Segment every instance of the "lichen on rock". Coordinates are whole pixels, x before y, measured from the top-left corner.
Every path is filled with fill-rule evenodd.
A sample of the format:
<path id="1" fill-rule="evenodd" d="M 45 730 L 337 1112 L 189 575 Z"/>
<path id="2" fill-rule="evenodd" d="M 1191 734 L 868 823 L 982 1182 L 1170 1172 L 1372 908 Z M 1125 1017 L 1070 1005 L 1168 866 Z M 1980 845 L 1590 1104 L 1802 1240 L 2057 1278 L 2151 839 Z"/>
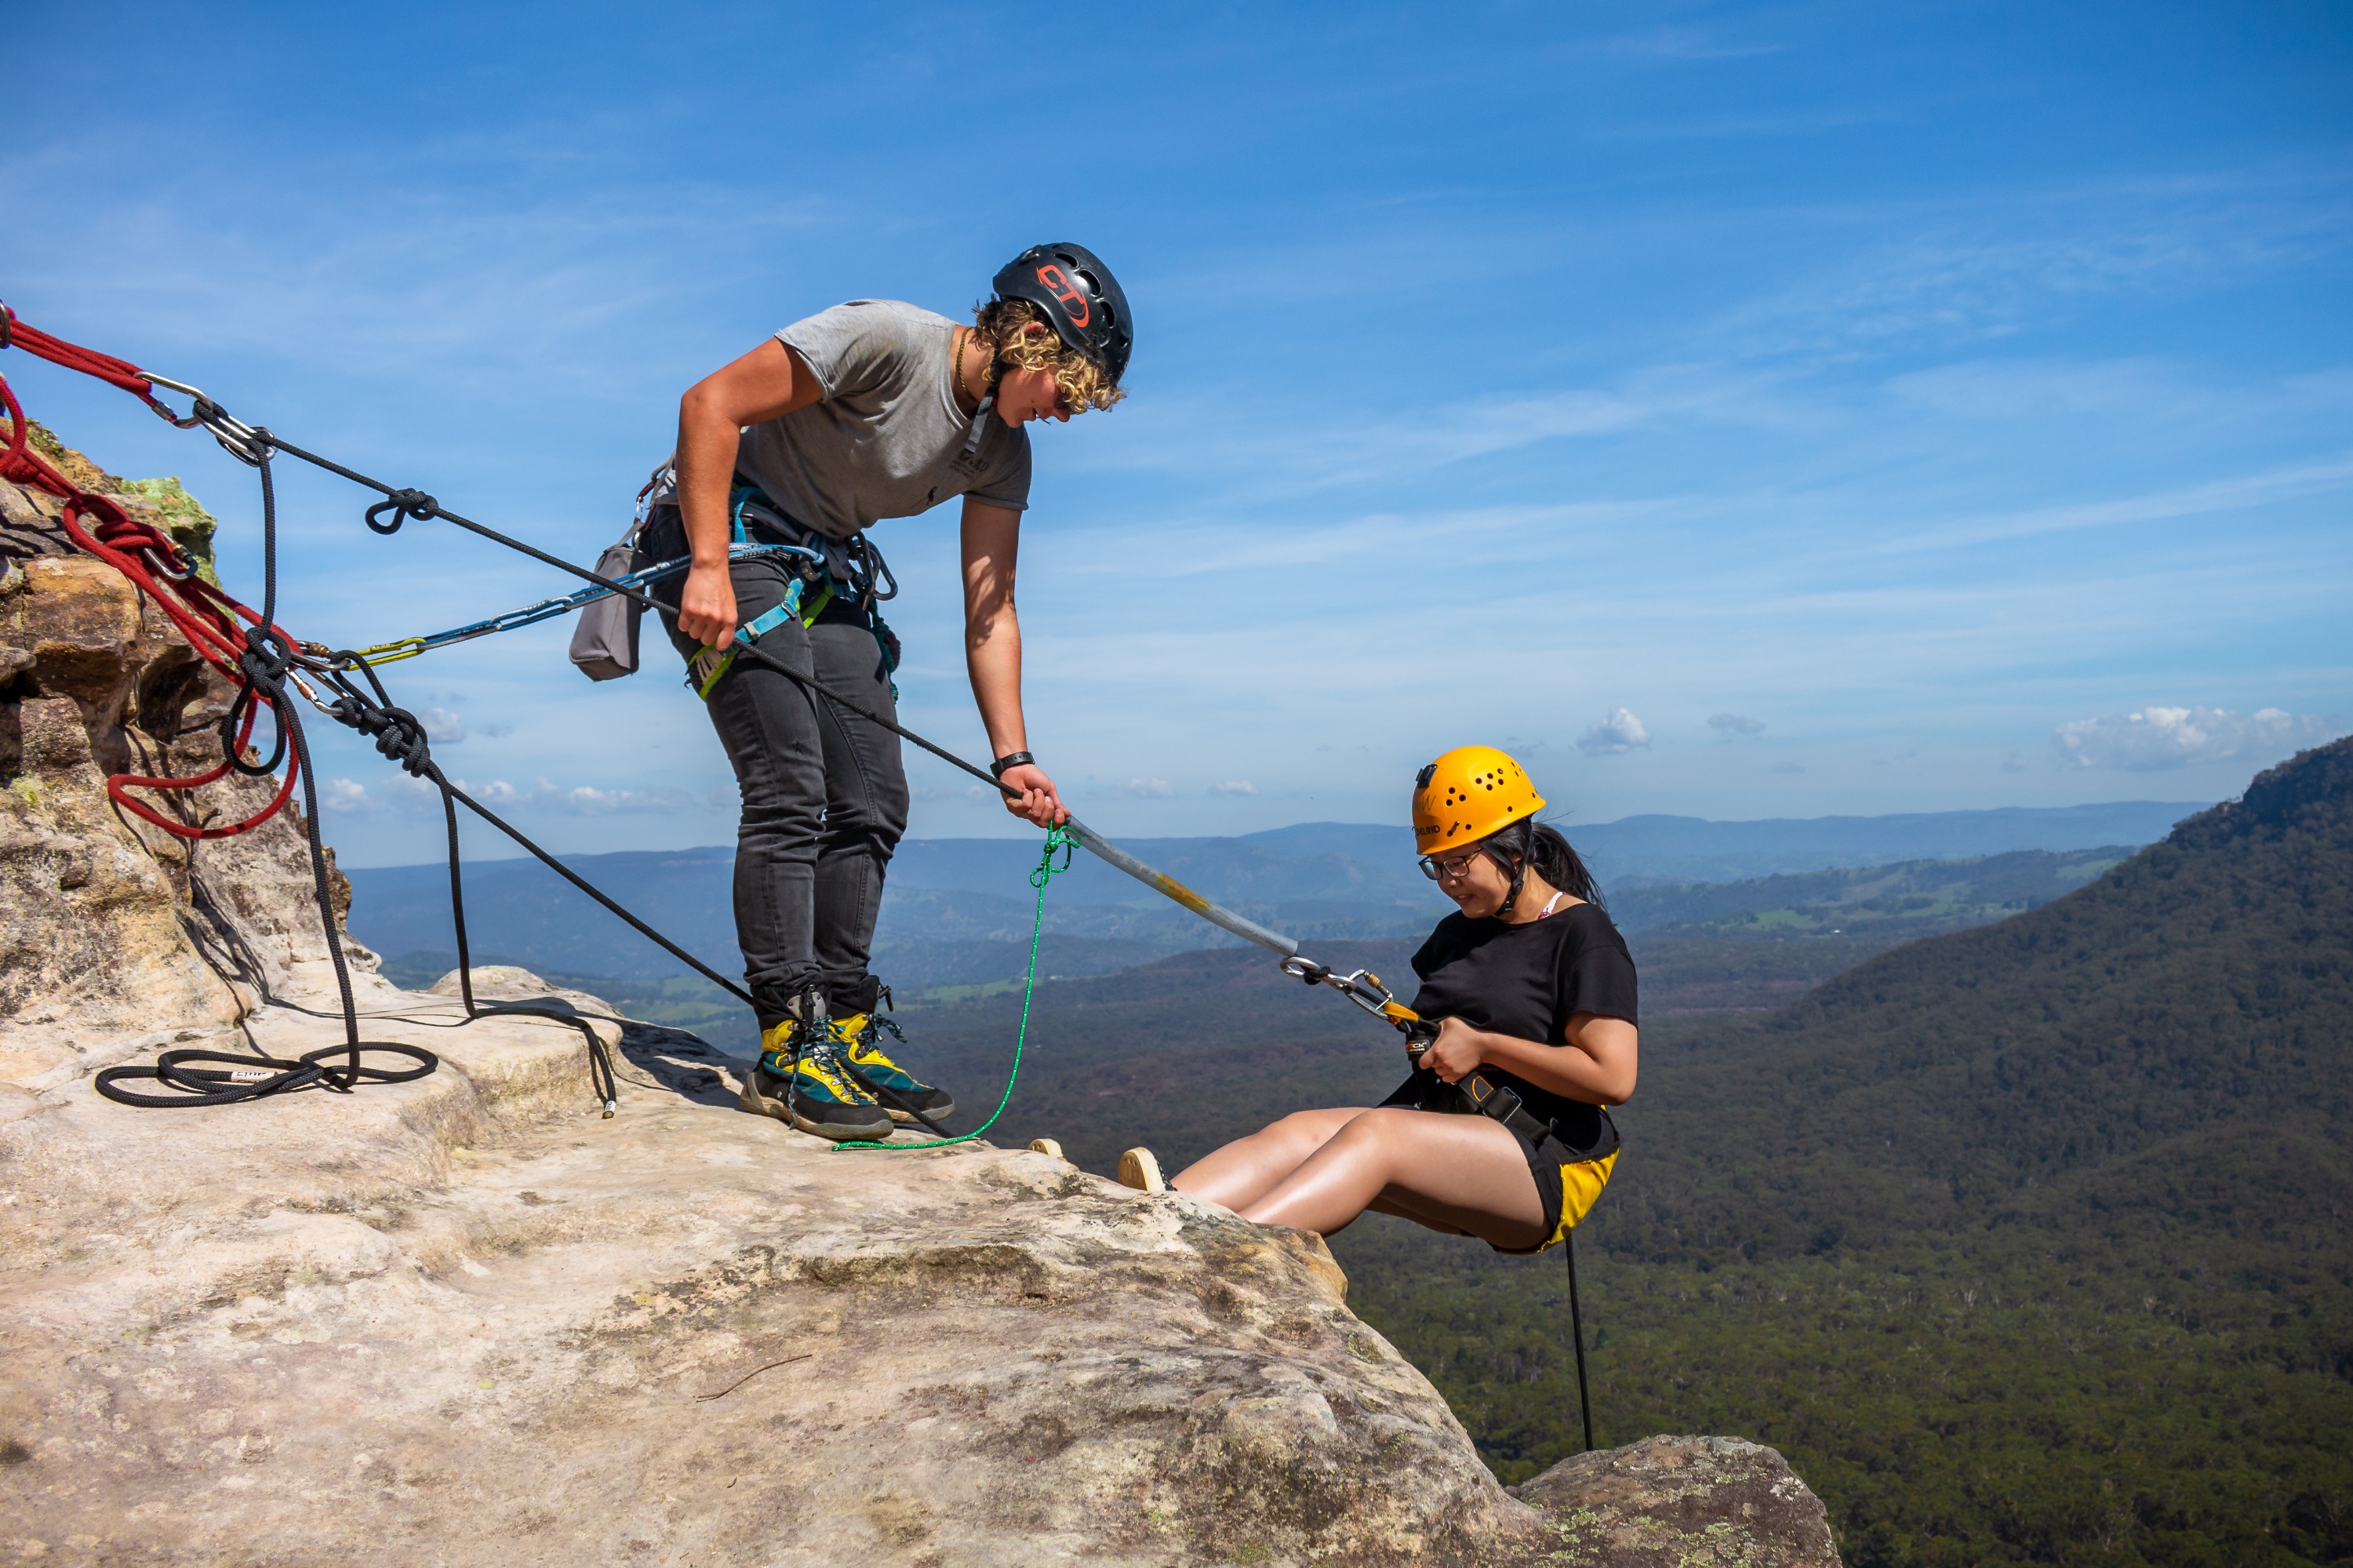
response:
<path id="1" fill-rule="evenodd" d="M 67 447 L 40 421 L 27 420 L 27 443 L 79 486 L 118 501 L 135 515 L 163 529 L 181 547 L 202 578 L 218 588 L 212 544 L 217 522 L 175 477 L 125 480 L 104 470 L 79 450 Z M 74 553 L 70 539 L 58 521 L 63 503 L 45 493 L 0 479 L 0 556 L 67 556 Z M 9 436 L 8 420 L 0 415 L 0 442 Z"/>

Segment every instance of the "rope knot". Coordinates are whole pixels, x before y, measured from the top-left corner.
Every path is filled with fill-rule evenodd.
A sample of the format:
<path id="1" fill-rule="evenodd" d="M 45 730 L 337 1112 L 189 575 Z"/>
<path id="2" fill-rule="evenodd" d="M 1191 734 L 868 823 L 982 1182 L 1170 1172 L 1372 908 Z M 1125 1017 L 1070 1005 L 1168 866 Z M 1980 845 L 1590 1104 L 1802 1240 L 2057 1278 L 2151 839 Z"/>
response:
<path id="1" fill-rule="evenodd" d="M 1075 849 L 1080 841 L 1077 836 L 1063 826 L 1056 825 L 1049 828 L 1039 865 L 1029 874 L 1029 882 L 1042 894 L 1051 876 L 1068 870 Z M 1054 856 L 1059 850 L 1063 855 L 1062 863 L 1059 865 L 1054 864 Z"/>
<path id="2" fill-rule="evenodd" d="M 254 627 L 246 636 L 246 645 L 239 656 L 239 664 L 251 686 L 276 699 L 282 696 L 286 679 L 294 667 L 294 651 L 283 634 L 272 626 Z"/>
<path id="3" fill-rule="evenodd" d="M 428 778 L 436 771 L 429 749 L 429 740 L 422 722 L 406 709 L 378 704 L 347 689 L 330 709 L 338 721 L 371 738 L 378 753 L 415 777 Z"/>
<path id="4" fill-rule="evenodd" d="M 385 709 L 386 722 L 375 737 L 375 747 L 382 756 L 396 764 L 412 776 L 425 778 L 433 768 L 427 736 L 420 721 L 404 709 Z"/>
<path id="5" fill-rule="evenodd" d="M 374 532 L 386 535 L 396 533 L 402 524 L 410 519 L 427 520 L 438 511 L 438 499 L 430 494 L 415 489 L 405 488 L 391 492 L 386 499 L 366 508 L 364 520 Z M 392 514 L 388 521 L 379 521 L 379 517 L 385 513 Z"/>

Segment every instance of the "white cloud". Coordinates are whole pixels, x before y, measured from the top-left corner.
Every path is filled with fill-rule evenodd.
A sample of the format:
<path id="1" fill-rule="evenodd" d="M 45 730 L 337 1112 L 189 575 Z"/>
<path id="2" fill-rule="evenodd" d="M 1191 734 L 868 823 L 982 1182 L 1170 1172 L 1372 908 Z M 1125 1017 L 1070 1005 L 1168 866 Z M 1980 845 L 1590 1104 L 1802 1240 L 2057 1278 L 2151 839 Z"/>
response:
<path id="1" fill-rule="evenodd" d="M 1576 743 L 1579 750 L 1589 754 L 1620 754 L 1638 747 L 1648 748 L 1651 740 L 1641 720 L 1624 706 L 1612 708 L 1603 721 L 1588 728 Z"/>
<path id="2" fill-rule="evenodd" d="M 420 709 L 416 715 L 425 727 L 429 740 L 436 745 L 454 745 L 465 740 L 468 732 L 459 715 L 450 709 L 436 706 Z"/>
<path id="3" fill-rule="evenodd" d="M 1113 787 L 1121 792 L 1142 798 L 1167 798 L 1173 795 L 1173 788 L 1166 779 L 1156 778 L 1138 778 L 1129 779 L 1124 784 Z"/>
<path id="4" fill-rule="evenodd" d="M 2144 771 L 2245 758 L 2270 760 L 2305 746 L 2318 744 L 2340 733 L 2344 726 L 2333 715 L 2295 715 L 2270 706 L 2243 718 L 2219 708 L 2152 706 L 2126 715 L 2111 715 L 2063 724 L 2054 736 L 2065 758 L 2079 768 Z"/>
<path id="5" fill-rule="evenodd" d="M 1238 779 L 1211 785 L 1211 792 L 1227 795 L 1253 796 L 1259 793 L 1255 785 L 1247 779 Z"/>
<path id="6" fill-rule="evenodd" d="M 607 789 L 590 786 L 563 787 L 543 777 L 528 790 L 497 779 L 478 782 L 453 777 L 452 785 L 487 807 L 506 813 L 525 810 L 572 816 L 600 816 L 624 812 L 656 812 L 692 810 L 700 802 L 691 794 L 672 789 Z M 390 809 L 439 811 L 439 791 L 430 781 L 398 773 L 385 779 L 375 791 L 356 780 L 342 777 L 322 781 L 322 809 L 344 813 L 372 813 Z"/>
<path id="7" fill-rule="evenodd" d="M 1719 712 L 1710 716 L 1707 721 L 1709 727 L 1727 735 L 1753 736 L 1761 733 L 1767 727 L 1763 722 L 1753 718 L 1726 712 Z"/>

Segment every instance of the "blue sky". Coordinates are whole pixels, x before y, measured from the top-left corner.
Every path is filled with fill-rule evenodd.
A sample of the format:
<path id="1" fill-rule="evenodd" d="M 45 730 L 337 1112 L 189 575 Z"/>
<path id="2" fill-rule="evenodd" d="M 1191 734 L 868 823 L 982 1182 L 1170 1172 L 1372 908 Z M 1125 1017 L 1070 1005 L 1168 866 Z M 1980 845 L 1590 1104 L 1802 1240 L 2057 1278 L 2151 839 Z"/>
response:
<path id="1" fill-rule="evenodd" d="M 90 7 L 16 6 L 11 51 L 44 63 L 1 151 L 0 292 L 27 321 L 205 387 L 242 417 L 583 561 L 618 533 L 689 382 L 790 320 L 847 297 L 895 296 L 958 314 L 1021 245 L 1077 238 L 1119 270 L 1140 323 L 1128 404 L 1041 434 L 1021 585 L 1033 746 L 1088 820 L 1116 834 L 1237 832 L 1312 819 L 1401 821 L 1411 768 L 1447 746 L 1499 739 L 1521 752 L 1567 824 L 1657 810 L 1729 818 L 2228 796 L 2259 766 L 2348 727 L 2353 695 L 2353 12 L 2318 5 L 1106 7 L 1019 16 L 998 8 L 722 6 Z M 565 850 L 723 842 L 733 822 L 724 760 L 659 645 L 635 680 L 593 687 L 564 663 L 562 625 L 438 653 L 390 672 L 409 706 L 441 710 L 443 762 Z M 560 590 L 550 573 L 436 525 L 375 538 L 347 485 L 285 472 L 285 617 L 300 635 L 352 645 L 453 625 Z M 224 573 L 258 600 L 257 501 L 248 473 L 115 392 L 14 354 L 0 364 L 33 412 L 121 472 L 177 474 L 224 519 Z M 900 577 L 907 722 L 975 756 L 985 748 L 961 674 L 951 509 L 877 530 Z M 332 836 L 356 864 L 432 859 L 438 821 L 369 751 L 322 736 Z M 1008 831 L 957 775 L 918 762 L 916 833 Z"/>

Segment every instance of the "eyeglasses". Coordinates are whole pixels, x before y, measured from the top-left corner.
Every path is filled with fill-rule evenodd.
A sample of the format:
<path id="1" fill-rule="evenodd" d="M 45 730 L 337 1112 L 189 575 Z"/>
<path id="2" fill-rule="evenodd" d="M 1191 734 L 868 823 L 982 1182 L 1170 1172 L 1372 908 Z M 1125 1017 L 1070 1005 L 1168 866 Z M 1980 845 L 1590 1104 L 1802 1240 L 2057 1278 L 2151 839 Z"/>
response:
<path id="1" fill-rule="evenodd" d="M 1417 863 L 1425 876 L 1434 881 L 1444 879 L 1458 880 L 1464 876 L 1472 862 L 1479 858 L 1477 851 L 1461 855 L 1442 858 L 1429 856 L 1419 857 Z"/>

